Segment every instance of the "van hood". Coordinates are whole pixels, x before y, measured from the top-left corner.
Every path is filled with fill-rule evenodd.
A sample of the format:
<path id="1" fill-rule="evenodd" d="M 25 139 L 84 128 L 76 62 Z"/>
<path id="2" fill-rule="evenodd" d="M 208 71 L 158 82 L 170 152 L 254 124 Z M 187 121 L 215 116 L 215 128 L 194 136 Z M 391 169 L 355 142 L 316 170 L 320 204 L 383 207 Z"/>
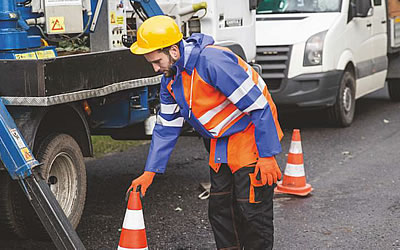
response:
<path id="1" fill-rule="evenodd" d="M 287 14 L 269 14 L 257 15 L 256 28 L 256 42 L 257 46 L 282 45 L 290 45 L 307 41 L 312 35 L 326 30 L 330 28 L 340 15 L 341 14 L 336 12 L 334 13 Z"/>

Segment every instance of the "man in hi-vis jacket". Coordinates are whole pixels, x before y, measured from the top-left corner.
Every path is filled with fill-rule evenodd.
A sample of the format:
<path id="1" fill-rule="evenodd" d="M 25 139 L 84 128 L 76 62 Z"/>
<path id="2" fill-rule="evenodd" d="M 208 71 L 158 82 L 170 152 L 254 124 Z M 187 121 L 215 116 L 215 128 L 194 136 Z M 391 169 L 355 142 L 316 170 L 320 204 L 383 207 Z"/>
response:
<path id="1" fill-rule="evenodd" d="M 209 200 L 209 219 L 214 233 L 217 249 L 273 249 L 273 196 L 275 183 L 282 177 L 274 156 L 281 152 L 280 140 L 283 135 L 277 119 L 277 112 L 266 85 L 256 71 L 243 60 L 226 48 L 214 46 L 214 40 L 209 36 L 202 34 L 194 34 L 185 41 L 174 20 L 165 16 L 156 16 L 148 19 L 138 28 L 137 41 L 130 48 L 132 53 L 144 55 L 147 61 L 152 64 L 155 71 L 164 73 L 161 83 L 160 97 L 161 107 L 153 133 L 151 145 L 144 172 L 141 176 L 131 182 L 134 190 L 140 185 L 143 196 L 152 182 L 156 173 L 164 173 L 169 158 L 185 120 L 203 137 L 210 139 L 210 155 L 209 162 L 210 168 L 211 192 Z"/>

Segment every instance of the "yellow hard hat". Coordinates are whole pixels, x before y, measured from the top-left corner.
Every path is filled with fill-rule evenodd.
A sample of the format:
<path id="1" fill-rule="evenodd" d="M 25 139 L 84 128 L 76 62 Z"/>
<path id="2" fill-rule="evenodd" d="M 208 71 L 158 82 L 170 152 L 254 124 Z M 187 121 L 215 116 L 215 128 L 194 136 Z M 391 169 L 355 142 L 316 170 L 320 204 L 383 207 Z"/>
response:
<path id="1" fill-rule="evenodd" d="M 134 54 L 144 54 L 149 53 L 158 49 L 164 48 L 175 44 L 180 41 L 183 37 L 183 35 L 180 31 L 178 26 L 172 18 L 165 16 L 154 16 L 144 21 L 137 31 L 137 41 L 131 45 L 130 50 Z"/>

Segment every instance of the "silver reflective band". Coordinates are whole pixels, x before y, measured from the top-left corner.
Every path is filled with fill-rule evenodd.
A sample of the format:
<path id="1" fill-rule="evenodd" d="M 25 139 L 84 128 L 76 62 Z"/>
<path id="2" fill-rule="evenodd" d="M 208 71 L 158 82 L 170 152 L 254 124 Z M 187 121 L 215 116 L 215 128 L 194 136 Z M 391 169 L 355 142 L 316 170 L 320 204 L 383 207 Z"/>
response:
<path id="1" fill-rule="evenodd" d="M 176 104 L 161 104 L 161 113 L 164 114 L 171 114 L 178 113 L 180 110 L 179 106 Z"/>
<path id="2" fill-rule="evenodd" d="M 229 96 L 228 98 L 231 102 L 235 104 L 244 96 L 248 93 L 255 84 L 250 76 Z"/>
<path id="3" fill-rule="evenodd" d="M 183 117 L 180 117 L 170 121 L 168 121 L 163 118 L 159 115 L 157 117 L 157 124 L 164 126 L 171 127 L 182 127 L 183 125 L 184 120 Z"/>

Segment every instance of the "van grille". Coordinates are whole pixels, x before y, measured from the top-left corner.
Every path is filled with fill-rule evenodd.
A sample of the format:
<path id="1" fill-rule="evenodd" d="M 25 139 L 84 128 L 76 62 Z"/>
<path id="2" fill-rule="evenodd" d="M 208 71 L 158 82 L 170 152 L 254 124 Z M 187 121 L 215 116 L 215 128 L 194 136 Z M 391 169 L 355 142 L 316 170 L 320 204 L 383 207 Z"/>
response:
<path id="1" fill-rule="evenodd" d="M 288 67 L 290 50 L 290 46 L 257 46 L 256 55 L 256 63 L 261 65 L 262 71 L 262 77 L 266 83 L 269 90 L 275 90 L 279 89 L 281 85 L 283 80 L 287 77 L 287 71 Z"/>

